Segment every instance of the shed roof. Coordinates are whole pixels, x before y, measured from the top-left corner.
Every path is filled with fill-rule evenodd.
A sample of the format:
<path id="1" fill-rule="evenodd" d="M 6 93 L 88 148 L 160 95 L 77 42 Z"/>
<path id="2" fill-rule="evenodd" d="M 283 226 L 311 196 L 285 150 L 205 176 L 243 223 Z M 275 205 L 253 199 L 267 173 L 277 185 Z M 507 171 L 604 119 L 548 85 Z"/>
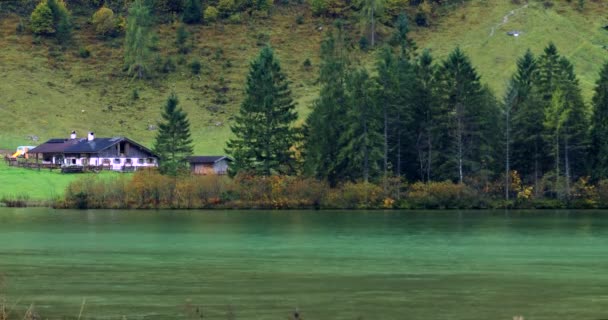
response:
<path id="1" fill-rule="evenodd" d="M 216 163 L 220 161 L 225 159 L 227 161 L 232 161 L 231 157 L 225 156 L 193 156 L 189 157 L 189 162 L 192 164 L 201 164 Z"/>

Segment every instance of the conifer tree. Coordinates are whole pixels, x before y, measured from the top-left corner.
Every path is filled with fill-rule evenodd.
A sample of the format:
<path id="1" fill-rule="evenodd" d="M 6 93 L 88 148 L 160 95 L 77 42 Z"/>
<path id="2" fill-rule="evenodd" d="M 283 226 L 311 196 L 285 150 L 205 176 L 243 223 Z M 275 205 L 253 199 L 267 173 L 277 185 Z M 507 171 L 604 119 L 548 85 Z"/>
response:
<path id="1" fill-rule="evenodd" d="M 520 172 L 525 182 L 528 183 L 534 182 L 535 190 L 538 190 L 539 180 L 542 175 L 543 165 L 545 158 L 545 143 L 543 139 L 543 125 L 545 109 L 538 96 L 533 90 L 537 75 L 538 65 L 537 61 L 529 49 L 517 62 L 517 70 L 511 80 L 510 94 L 514 94 L 514 97 L 510 97 L 509 105 L 511 109 L 512 129 L 512 168 Z"/>
<path id="2" fill-rule="evenodd" d="M 59 43 L 63 44 L 70 40 L 71 36 L 71 27 L 70 14 L 64 1 L 62 0 L 47 0 L 48 6 L 53 14 L 53 18 L 55 29 L 55 36 Z"/>
<path id="3" fill-rule="evenodd" d="M 344 164 L 339 161 L 339 152 L 342 147 L 340 138 L 345 129 L 344 115 L 346 111 L 345 77 L 348 72 L 348 60 L 346 56 L 346 49 L 344 43 L 342 26 L 341 22 L 337 21 L 334 29 L 321 44 L 321 60 L 319 81 L 321 85 L 319 97 L 314 103 L 312 111 L 307 118 L 304 126 L 305 134 L 304 148 L 305 164 L 305 170 L 307 174 L 323 179 L 327 179 L 330 185 L 334 186 L 344 179 Z"/>
<path id="4" fill-rule="evenodd" d="M 365 182 L 369 181 L 370 177 L 375 177 L 379 172 L 379 164 L 382 158 L 382 150 L 381 119 L 378 112 L 376 95 L 378 91 L 373 80 L 369 76 L 366 70 L 359 70 L 350 74 L 347 80 L 347 103 L 346 124 L 344 133 L 341 136 L 343 148 L 340 150 L 339 157 L 345 165 L 346 173 L 345 177 L 354 181 L 361 179 Z"/>
<path id="5" fill-rule="evenodd" d="M 190 132 L 190 125 L 187 117 L 187 113 L 178 107 L 179 101 L 176 94 L 172 93 L 168 99 L 161 115 L 163 121 L 158 124 L 158 131 L 153 149 L 160 156 L 160 169 L 163 174 L 175 175 L 188 170 L 188 157 L 192 155 L 193 150 Z"/>
<path id="6" fill-rule="evenodd" d="M 415 163 L 411 146 L 415 142 L 412 138 L 411 126 L 412 114 L 411 106 L 413 102 L 411 98 L 414 81 L 413 68 L 404 51 L 399 54 L 394 54 L 391 48 L 385 46 L 380 53 L 379 60 L 377 65 L 378 75 L 376 81 L 379 85 L 378 93 L 376 99 L 382 119 L 383 149 L 383 173 L 386 177 L 390 166 L 395 174 L 399 176 L 406 172 L 411 172 L 411 166 Z"/>
<path id="7" fill-rule="evenodd" d="M 151 52 L 150 48 L 152 36 L 151 25 L 151 19 L 150 10 L 143 0 L 135 0 L 129 9 L 129 14 L 127 20 L 127 24 L 125 40 L 125 52 L 124 61 L 128 74 L 141 79 L 148 75 Z"/>
<path id="8" fill-rule="evenodd" d="M 592 174 L 595 179 L 608 179 L 608 62 L 603 66 L 595 88 L 595 93 L 593 97 L 593 110 L 591 124 L 591 150 L 590 154 L 592 163 Z"/>
<path id="9" fill-rule="evenodd" d="M 570 184 L 572 180 L 586 174 L 588 144 L 588 115 L 582 97 L 577 79 L 572 65 L 565 57 L 561 57 L 554 45 L 550 43 L 545 49 L 543 54 L 539 59 L 537 76 L 533 83 L 533 96 L 537 99 L 533 102 L 540 104 L 545 109 L 545 133 L 547 138 L 545 142 L 550 153 L 546 153 L 547 158 L 553 161 L 541 161 L 547 165 L 544 170 L 551 170 L 555 176 L 557 194 L 569 196 L 570 192 Z M 563 184 L 560 178 L 563 173 Z"/>
<path id="10" fill-rule="evenodd" d="M 296 171 L 296 160 L 291 149 L 298 141 L 298 131 L 292 126 L 297 117 L 294 104 L 285 74 L 282 71 L 280 65 L 271 48 L 267 46 L 262 49 L 259 55 L 251 64 L 246 86 L 245 97 L 231 130 L 234 135 L 227 143 L 226 152 L 235 158 L 231 170 L 231 175 L 243 171 L 268 176 L 274 174 L 290 174 Z"/>
<path id="11" fill-rule="evenodd" d="M 184 10 L 182 19 L 184 23 L 190 24 L 194 24 L 201 23 L 203 14 L 202 9 L 202 5 L 201 0 L 186 0 L 186 2 Z"/>
<path id="12" fill-rule="evenodd" d="M 440 169 L 444 179 L 454 179 L 460 183 L 464 182 L 465 176 L 471 173 L 478 172 L 484 167 L 483 161 L 490 153 L 492 141 L 488 141 L 489 131 L 486 130 L 493 125 L 487 117 L 497 113 L 490 104 L 489 94 L 487 90 L 482 87 L 479 76 L 471 64 L 469 58 L 457 47 L 442 64 L 438 77 L 439 104 L 441 116 L 440 121 L 441 138 Z"/>
<path id="13" fill-rule="evenodd" d="M 413 118 L 416 152 L 416 161 L 418 168 L 418 176 L 420 180 L 428 182 L 432 180 L 432 174 L 436 152 L 434 145 L 437 138 L 437 114 L 436 83 L 435 78 L 436 68 L 433 63 L 433 59 L 428 50 L 425 50 L 418 59 L 415 68 L 415 82 L 412 95 L 413 107 Z"/>

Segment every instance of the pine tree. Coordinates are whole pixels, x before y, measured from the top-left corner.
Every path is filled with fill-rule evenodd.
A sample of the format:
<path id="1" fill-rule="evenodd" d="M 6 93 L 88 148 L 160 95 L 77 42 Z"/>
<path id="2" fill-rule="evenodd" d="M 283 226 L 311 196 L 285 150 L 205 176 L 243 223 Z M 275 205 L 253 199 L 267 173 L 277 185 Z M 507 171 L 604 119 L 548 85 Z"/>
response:
<path id="1" fill-rule="evenodd" d="M 70 14 L 64 1 L 62 0 L 47 0 L 48 6 L 53 14 L 53 18 L 55 29 L 55 36 L 58 42 L 62 44 L 68 42 L 71 38 L 71 29 L 72 27 L 70 19 Z"/>
<path id="2" fill-rule="evenodd" d="M 469 58 L 457 47 L 442 64 L 438 74 L 439 106 L 441 115 L 440 122 L 441 137 L 440 154 L 441 172 L 444 178 L 455 180 L 462 184 L 466 175 L 477 172 L 485 168 L 490 157 L 492 142 L 488 140 L 489 133 L 488 129 L 496 126 L 487 118 L 498 113 L 491 101 L 491 95 L 481 85 L 479 76 L 471 64 Z"/>
<path id="3" fill-rule="evenodd" d="M 604 64 L 600 73 L 600 77 L 597 81 L 593 98 L 593 111 L 591 123 L 591 149 L 590 154 L 592 158 L 592 172 L 594 179 L 608 179 L 608 90 L 608 62 Z"/>
<path id="4" fill-rule="evenodd" d="M 329 34 L 327 38 L 321 43 L 321 60 L 319 81 L 321 85 L 319 97 L 313 104 L 313 108 L 306 120 L 304 127 L 305 131 L 304 151 L 305 165 L 305 172 L 309 175 L 315 176 L 321 179 L 326 179 L 332 187 L 344 179 L 344 164 L 340 162 L 338 155 L 342 148 L 340 136 L 345 132 L 345 121 L 343 116 L 346 112 L 346 104 L 345 79 L 348 72 L 348 60 L 346 56 L 346 49 L 344 43 L 342 26 L 339 20 L 335 26 L 335 31 Z"/>
<path id="5" fill-rule="evenodd" d="M 378 74 L 376 81 L 379 85 L 379 91 L 376 98 L 382 118 L 383 150 L 383 174 L 387 177 L 390 165 L 396 175 L 400 176 L 405 172 L 413 171 L 406 169 L 414 164 L 411 146 L 414 142 L 410 130 L 412 118 L 412 89 L 414 82 L 413 68 L 404 52 L 395 55 L 390 47 L 384 47 L 380 53 L 379 60 L 377 64 Z"/>
<path id="6" fill-rule="evenodd" d="M 545 134 L 547 138 L 544 143 L 550 147 L 545 151 L 551 151 L 545 153 L 546 157 L 552 161 L 540 161 L 546 164 L 545 170 L 552 170 L 555 177 L 556 185 L 559 189 L 554 190 L 560 196 L 570 196 L 570 184 L 572 180 L 584 175 L 587 171 L 588 131 L 589 124 L 587 111 L 581 95 L 579 84 L 572 65 L 566 58 L 560 56 L 555 46 L 551 42 L 545 49 L 543 54 L 539 59 L 537 75 L 533 82 L 533 92 L 534 102 L 539 104 L 545 109 Z"/>
<path id="7" fill-rule="evenodd" d="M 148 73 L 151 53 L 150 49 L 150 45 L 152 41 L 151 20 L 150 10 L 146 5 L 143 0 L 135 0 L 129 9 L 129 15 L 127 21 L 127 26 L 125 40 L 125 52 L 124 61 L 128 74 L 140 79 L 145 77 Z"/>
<path id="8" fill-rule="evenodd" d="M 202 22 L 202 16 L 203 16 L 201 0 L 186 0 L 186 2 L 182 19 L 184 23 L 191 24 L 197 24 Z"/>
<path id="9" fill-rule="evenodd" d="M 536 190 L 538 192 L 539 181 L 543 171 L 543 167 L 542 163 L 545 163 L 545 144 L 543 137 L 544 106 L 539 100 L 538 95 L 534 90 L 534 85 L 537 79 L 538 65 L 537 61 L 529 49 L 517 62 L 517 72 L 512 76 L 510 89 L 515 95 L 510 103 L 512 117 L 512 162 L 512 168 L 520 172 L 525 182 L 529 183 L 533 182 Z"/>
<path id="10" fill-rule="evenodd" d="M 178 107 L 179 102 L 176 94 L 172 93 L 169 97 L 161 115 L 164 122 L 158 123 L 158 131 L 153 150 L 160 156 L 160 169 L 163 174 L 175 175 L 188 170 L 188 157 L 192 155 L 193 150 L 190 132 L 190 125 L 187 117 L 187 113 Z"/>
<path id="11" fill-rule="evenodd" d="M 377 106 L 377 89 L 373 81 L 365 70 L 358 70 L 349 75 L 347 82 L 347 103 L 346 124 L 344 133 L 341 137 L 343 148 L 340 150 L 339 157 L 346 167 L 345 173 L 347 178 L 354 181 L 361 179 L 365 182 L 369 181 L 370 177 L 375 177 L 379 171 L 379 164 L 382 158 L 382 144 L 383 138 L 380 132 L 382 127 Z"/>
<path id="12" fill-rule="evenodd" d="M 296 172 L 296 160 L 291 149 L 298 141 L 298 131 L 292 126 L 297 116 L 286 77 L 274 55 L 273 50 L 269 47 L 264 47 L 256 59 L 251 64 L 246 86 L 245 98 L 237 115 L 234 124 L 231 128 L 234 135 L 227 143 L 226 152 L 234 157 L 234 162 L 231 168 L 231 175 L 242 171 L 268 176 L 272 174 L 290 174 Z"/>

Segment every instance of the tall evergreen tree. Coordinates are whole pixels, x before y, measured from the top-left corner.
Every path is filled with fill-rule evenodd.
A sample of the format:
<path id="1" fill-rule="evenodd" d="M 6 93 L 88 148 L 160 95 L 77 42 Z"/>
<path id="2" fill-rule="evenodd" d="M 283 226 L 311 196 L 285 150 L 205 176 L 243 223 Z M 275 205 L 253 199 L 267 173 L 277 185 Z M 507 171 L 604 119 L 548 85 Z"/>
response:
<path id="1" fill-rule="evenodd" d="M 129 8 L 129 14 L 127 20 L 127 24 L 125 40 L 125 50 L 124 61 L 128 74 L 141 79 L 145 77 L 149 70 L 149 65 L 151 53 L 150 48 L 152 38 L 150 9 L 144 2 L 144 0 L 135 0 Z"/>
<path id="2" fill-rule="evenodd" d="M 545 142 L 550 153 L 546 153 L 547 158 L 553 161 L 541 161 L 547 165 L 542 169 L 553 171 L 556 183 L 555 187 L 563 189 L 563 192 L 556 189 L 558 195 L 564 195 L 569 196 L 571 181 L 585 174 L 587 170 L 588 132 L 588 114 L 580 91 L 579 84 L 572 65 L 566 58 L 560 56 L 555 46 L 551 42 L 545 49 L 543 54 L 539 59 L 537 76 L 533 82 L 533 92 L 534 102 L 543 106 L 545 113 L 545 133 L 547 138 Z"/>
<path id="3" fill-rule="evenodd" d="M 414 132 L 416 140 L 416 162 L 418 165 L 418 176 L 420 180 L 429 182 L 432 178 L 432 174 L 436 152 L 434 145 L 437 137 L 437 114 L 436 83 L 435 78 L 436 68 L 433 63 L 433 59 L 428 50 L 425 50 L 418 59 L 415 68 L 415 73 L 416 79 L 412 94 L 413 108 L 413 120 Z"/>
<path id="4" fill-rule="evenodd" d="M 370 178 L 378 175 L 379 169 L 379 164 L 382 158 L 382 143 L 383 139 L 380 132 L 382 127 L 376 102 L 377 89 L 374 82 L 365 70 L 359 70 L 351 73 L 347 80 L 347 103 L 348 107 L 346 115 L 346 122 L 345 131 L 341 137 L 343 147 L 340 151 L 339 156 L 342 162 L 346 164 L 346 177 L 351 180 L 357 180 L 361 179 L 365 182 L 368 182 Z"/>
<path id="5" fill-rule="evenodd" d="M 189 24 L 194 24 L 201 23 L 203 14 L 201 0 L 186 0 L 186 2 L 182 18 L 183 22 Z"/>
<path id="6" fill-rule="evenodd" d="M 542 175 L 543 165 L 545 158 L 545 143 L 543 139 L 544 106 L 539 100 L 533 91 L 537 76 L 538 64 L 532 53 L 528 50 L 517 62 L 517 70 L 511 80 L 510 94 L 507 95 L 512 115 L 512 144 L 513 148 L 511 166 L 520 173 L 527 184 L 533 182 L 536 190 L 538 190 L 539 180 Z"/>
<path id="7" fill-rule="evenodd" d="M 310 175 L 314 175 L 322 179 L 327 179 L 330 185 L 334 186 L 340 181 L 344 179 L 344 164 L 340 162 L 338 156 L 342 147 L 340 138 L 345 130 L 345 123 L 344 116 L 346 109 L 345 79 L 348 71 L 348 61 L 346 49 L 344 42 L 342 24 L 338 21 L 335 26 L 334 31 L 321 43 L 321 60 L 319 81 L 321 85 L 319 97 L 313 104 L 313 108 L 304 125 L 305 133 L 304 147 L 305 151 L 305 171 Z"/>
<path id="8" fill-rule="evenodd" d="M 58 42 L 63 44 L 71 39 L 71 31 L 72 27 L 70 18 L 70 14 L 64 1 L 62 0 L 47 0 L 48 6 L 52 12 L 55 29 L 55 37 L 57 38 Z"/>
<path id="9" fill-rule="evenodd" d="M 179 101 L 176 94 L 172 93 L 169 97 L 165 105 L 162 115 L 163 122 L 159 123 L 156 139 L 154 146 L 154 151 L 160 156 L 160 169 L 163 174 L 176 175 L 181 172 L 188 171 L 188 157 L 192 155 L 193 150 L 190 132 L 190 125 L 187 117 L 187 113 L 178 107 Z"/>
<path id="10" fill-rule="evenodd" d="M 409 166 L 412 161 L 407 156 L 412 142 L 411 133 L 407 130 L 410 126 L 412 118 L 411 103 L 411 94 L 414 81 L 413 69 L 406 56 L 401 54 L 395 55 L 390 47 L 384 47 L 380 54 L 377 66 L 378 74 L 376 81 L 379 85 L 379 91 L 376 97 L 376 102 L 379 106 L 378 110 L 381 114 L 382 119 L 383 149 L 383 172 L 386 177 L 390 166 L 395 174 L 399 176 L 404 173 L 404 165 Z"/>
<path id="11" fill-rule="evenodd" d="M 488 105 L 488 92 L 481 85 L 479 76 L 471 64 L 469 58 L 457 47 L 442 64 L 438 74 L 439 81 L 438 85 L 441 119 L 440 117 L 442 136 L 441 140 L 440 169 L 445 179 L 453 179 L 461 183 L 468 174 L 478 172 L 485 167 L 484 162 L 493 141 L 487 141 L 486 131 L 490 126 L 486 117 L 493 113 L 497 114 L 496 110 L 489 110 L 495 106 Z"/>
<path id="12" fill-rule="evenodd" d="M 231 168 L 231 174 L 235 174 L 240 171 L 251 172 L 267 176 L 273 174 L 288 174 L 296 172 L 296 160 L 291 149 L 298 141 L 298 131 L 292 126 L 297 117 L 294 104 L 285 74 L 282 71 L 280 65 L 271 48 L 267 46 L 262 49 L 259 55 L 251 64 L 246 86 L 245 97 L 239 112 L 231 129 L 234 135 L 227 143 L 226 152 L 234 157 L 234 162 Z"/>
<path id="13" fill-rule="evenodd" d="M 593 110 L 591 124 L 591 149 L 590 153 L 592 165 L 592 176 L 596 179 L 608 179 L 608 62 L 603 66 L 595 88 L 595 93 L 593 97 Z"/>

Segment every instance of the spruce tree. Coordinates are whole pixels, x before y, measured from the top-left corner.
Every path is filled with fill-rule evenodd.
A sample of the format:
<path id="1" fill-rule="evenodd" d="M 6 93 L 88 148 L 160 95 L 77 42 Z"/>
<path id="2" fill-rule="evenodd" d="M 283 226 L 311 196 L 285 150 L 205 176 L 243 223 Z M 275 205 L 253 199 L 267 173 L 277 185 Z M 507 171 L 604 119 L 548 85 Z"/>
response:
<path id="1" fill-rule="evenodd" d="M 392 48 L 384 47 L 380 53 L 379 60 L 377 64 L 378 74 L 376 81 L 379 85 L 376 101 L 382 120 L 383 150 L 383 174 L 387 175 L 391 166 L 392 172 L 399 176 L 405 173 L 410 173 L 415 170 L 415 154 L 410 146 L 416 142 L 411 131 L 412 113 L 412 88 L 414 84 L 413 68 L 404 51 L 398 54 L 393 53 Z"/>
<path id="2" fill-rule="evenodd" d="M 163 121 L 158 124 L 158 131 L 153 149 L 160 156 L 160 169 L 163 174 L 175 175 L 188 170 L 188 157 L 192 155 L 193 150 L 190 132 L 190 125 L 187 117 L 187 113 L 178 107 L 179 102 L 176 94 L 172 93 L 168 99 L 161 115 Z"/>
<path id="3" fill-rule="evenodd" d="M 438 114 L 437 106 L 436 83 L 435 77 L 436 69 L 431 55 L 428 50 L 425 50 L 418 59 L 415 65 L 415 82 L 412 90 L 413 112 L 413 121 L 416 151 L 416 162 L 418 169 L 418 178 L 422 181 L 429 182 L 432 178 L 433 169 L 437 151 L 435 147 L 438 126 L 437 119 Z"/>
<path id="4" fill-rule="evenodd" d="M 593 110 L 591 124 L 591 150 L 590 154 L 592 163 L 592 176 L 596 179 L 608 179 L 608 62 L 604 64 L 600 73 L 600 77 L 597 81 L 593 98 Z"/>
<path id="5" fill-rule="evenodd" d="M 182 19 L 184 23 L 191 24 L 197 24 L 202 22 L 202 16 L 203 14 L 202 9 L 202 5 L 201 0 L 186 0 L 186 2 L 184 10 Z"/>
<path id="6" fill-rule="evenodd" d="M 511 109 L 512 129 L 512 168 L 520 173 L 525 183 L 533 183 L 537 191 L 539 184 L 539 180 L 542 176 L 543 168 L 543 163 L 545 163 L 545 143 L 543 139 L 543 125 L 545 109 L 538 96 L 533 90 L 537 78 L 538 64 L 532 53 L 528 50 L 524 55 L 517 60 L 517 70 L 512 77 L 510 91 L 515 95 L 509 103 Z"/>
<path id="7" fill-rule="evenodd" d="M 124 61 L 128 74 L 140 79 L 145 77 L 148 73 L 151 54 L 150 46 L 152 41 L 151 20 L 150 8 L 145 4 L 143 0 L 135 0 L 129 8 L 129 14 L 127 20 L 127 24 L 125 40 L 125 51 Z"/>
<path id="8" fill-rule="evenodd" d="M 490 93 L 482 87 L 479 76 L 471 64 L 469 58 L 457 47 L 442 64 L 438 74 L 438 80 L 439 106 L 441 115 L 440 122 L 440 157 L 439 162 L 443 164 L 439 168 L 444 179 L 453 179 L 463 184 L 465 176 L 479 171 L 485 168 L 484 160 L 489 156 L 493 141 L 488 140 L 489 133 L 488 129 L 496 125 L 490 123 L 488 116 L 497 114 L 496 106 L 491 104 Z"/>
<path id="9" fill-rule="evenodd" d="M 564 181 L 556 184 L 555 194 L 569 196 L 571 181 L 586 174 L 587 170 L 588 132 L 589 123 L 586 108 L 581 95 L 579 84 L 572 65 L 565 57 L 561 57 L 554 45 L 550 43 L 545 49 L 543 55 L 539 58 L 537 75 L 533 82 L 533 94 L 534 102 L 542 106 L 545 111 L 545 144 L 547 148 L 545 152 L 544 170 L 553 172 L 556 182 Z"/>
<path id="10" fill-rule="evenodd" d="M 348 72 L 348 60 L 346 56 L 346 48 L 344 44 L 342 25 L 338 20 L 334 29 L 321 44 L 321 59 L 319 80 L 321 87 L 319 98 L 314 102 L 312 111 L 307 118 L 304 127 L 305 132 L 304 151 L 305 162 L 304 167 L 307 174 L 322 179 L 326 179 L 332 187 L 344 179 L 344 164 L 340 162 L 339 153 L 342 147 L 340 138 L 345 129 L 344 115 L 346 111 L 345 77 Z"/>
<path id="11" fill-rule="evenodd" d="M 345 165 L 345 177 L 351 181 L 361 180 L 367 183 L 371 177 L 376 177 L 380 171 L 379 166 L 382 156 L 382 145 L 383 138 L 381 134 L 382 129 L 381 118 L 378 111 L 377 98 L 378 91 L 373 80 L 369 76 L 366 70 L 359 70 L 350 74 L 347 80 L 347 108 L 345 130 L 341 137 L 343 148 L 340 150 L 339 157 Z"/>
<path id="12" fill-rule="evenodd" d="M 245 91 L 245 98 L 235 119 L 235 123 L 231 128 L 234 137 L 227 142 L 226 152 L 235 158 L 231 170 L 231 175 L 242 171 L 267 176 L 274 174 L 290 174 L 296 172 L 296 161 L 292 148 L 298 141 L 298 132 L 293 126 L 297 116 L 286 76 L 282 71 L 280 65 L 271 48 L 267 46 L 262 49 L 259 55 L 251 64 Z"/>
<path id="13" fill-rule="evenodd" d="M 71 39 L 71 29 L 72 27 L 70 19 L 70 14 L 64 1 L 62 0 L 47 0 L 48 6 L 52 12 L 55 29 L 55 36 L 59 43 L 63 44 L 67 42 Z"/>

